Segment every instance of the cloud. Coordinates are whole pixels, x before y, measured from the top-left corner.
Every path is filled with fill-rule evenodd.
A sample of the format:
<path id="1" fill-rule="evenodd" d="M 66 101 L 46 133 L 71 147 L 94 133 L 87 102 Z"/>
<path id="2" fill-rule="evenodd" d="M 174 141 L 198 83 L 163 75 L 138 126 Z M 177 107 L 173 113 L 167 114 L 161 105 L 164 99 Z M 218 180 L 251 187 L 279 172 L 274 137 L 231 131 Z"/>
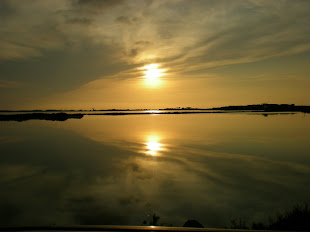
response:
<path id="1" fill-rule="evenodd" d="M 66 210 L 72 213 L 75 220 L 75 224 L 86 225 L 116 225 L 120 225 L 129 224 L 129 219 L 128 214 L 126 219 L 125 212 L 119 213 L 117 208 L 113 208 L 111 205 L 111 199 L 99 199 L 92 196 L 87 196 L 85 197 L 81 197 L 68 199 L 66 203 Z"/>
<path id="2" fill-rule="evenodd" d="M 140 19 L 133 17 L 135 18 L 131 18 L 126 16 L 120 16 L 115 19 L 116 22 L 125 24 L 130 25 L 138 21 Z"/>
<path id="3" fill-rule="evenodd" d="M 11 6 L 10 1 L 6 0 L 2 0 L 0 3 L 0 11 L 1 19 L 4 20 L 8 17 L 14 13 L 14 8 Z"/>
<path id="4" fill-rule="evenodd" d="M 3 51 L 0 56 L 0 60 L 11 60 L 26 59 L 34 57 L 39 57 L 43 55 L 44 51 L 53 50 L 62 48 L 64 42 L 61 34 L 57 27 L 58 19 L 55 14 L 57 8 L 61 7 L 64 3 L 51 1 L 35 2 L 29 6 L 29 2 L 24 1 L 22 2 L 8 1 L 11 10 L 6 10 L 6 19 L 0 22 L 1 27 L 0 32 L 1 36 L 0 45 L 1 50 Z"/>
<path id="5" fill-rule="evenodd" d="M 226 7 L 222 0 L 219 4 L 213 4 L 214 11 L 210 11 L 206 18 L 201 14 L 205 9 L 202 5 L 200 13 L 197 9 L 196 19 L 187 21 L 193 22 L 192 28 L 186 31 L 185 38 L 192 33 L 196 34 L 197 40 L 190 44 L 182 48 L 180 52 L 181 56 L 176 59 L 167 57 L 163 62 L 165 61 L 181 70 L 191 70 L 238 63 L 243 63 L 255 61 L 281 55 L 293 54 L 310 49 L 310 42 L 304 38 L 309 37 L 310 31 L 308 28 L 309 16 L 305 13 L 310 6 L 308 2 L 276 2 L 270 3 L 264 2 L 265 4 L 248 1 L 240 2 L 236 4 L 227 4 Z M 161 28 L 161 30 L 173 32 L 174 28 L 168 26 L 168 29 Z M 198 17 L 206 20 L 197 21 Z"/>
<path id="6" fill-rule="evenodd" d="M 13 81 L 3 80 L 0 79 L 0 88 L 4 88 L 8 89 L 15 88 L 20 88 L 24 85 L 22 83 Z"/>
<path id="7" fill-rule="evenodd" d="M 41 55 L 41 53 L 38 49 L 25 46 L 8 42 L 0 41 L 0 48 L 1 52 L 0 57 L 0 61 L 2 60 L 6 60 L 23 59 L 31 57 L 36 57 Z"/>
<path id="8" fill-rule="evenodd" d="M 140 45 L 145 46 L 153 44 L 149 41 L 140 41 L 142 40 L 135 42 L 136 45 Z"/>
<path id="9" fill-rule="evenodd" d="M 77 8 L 85 8 L 94 10 L 96 12 L 99 10 L 105 10 L 111 7 L 113 7 L 121 4 L 125 1 L 123 0 L 104 0 L 106 1 L 98 0 L 73 0 L 73 6 Z"/>
<path id="10" fill-rule="evenodd" d="M 18 44 L 22 47 L 6 48 L 12 51 L 19 51 L 15 58 L 40 55 L 42 50 L 51 49 L 59 49 L 70 44 L 81 44 L 86 37 L 90 39 L 87 43 L 95 43 L 107 46 L 116 45 L 128 55 L 118 57 L 132 63 L 159 61 L 164 61 L 172 65 L 183 67 L 183 69 L 196 69 L 207 67 L 259 60 L 274 56 L 293 53 L 308 50 L 310 45 L 307 39 L 309 32 L 308 26 L 309 17 L 307 13 L 310 6 L 309 2 L 303 1 L 294 2 L 288 1 L 275 1 L 271 2 L 253 1 L 148 1 L 88 1 L 76 0 L 61 4 L 49 1 L 45 3 L 36 3 L 27 10 L 21 6 L 15 5 L 16 11 L 21 13 L 8 16 L 7 25 L 3 31 L 9 32 L 5 41 L 10 44 Z M 134 55 L 131 51 L 137 51 L 137 41 L 146 41 L 150 42 Z M 32 11 L 42 10 L 43 13 L 26 18 Z M 27 31 L 28 36 L 20 33 L 20 40 L 16 36 L 16 31 Z M 3 55 L 2 59 L 15 57 L 7 51 L 8 55 Z M 28 22 L 18 28 L 16 22 Z M 72 27 L 72 25 L 83 25 L 88 27 Z M 46 38 L 41 37 L 48 32 Z M 23 51 L 25 46 L 29 51 Z"/>
<path id="11" fill-rule="evenodd" d="M 83 17 L 77 18 L 79 17 L 69 18 L 68 16 L 67 22 L 73 24 L 89 25 L 93 22 L 93 20 L 89 18 Z"/>
<path id="12" fill-rule="evenodd" d="M 87 25 L 87 26 L 91 24 L 95 21 L 99 14 L 104 13 L 104 11 L 122 4 L 125 1 L 121 0 L 108 0 L 104 1 L 92 0 L 89 1 L 85 0 L 71 0 L 69 6 L 58 11 L 59 16 L 64 16 L 66 20 L 65 19 L 66 23 L 73 24 Z"/>
<path id="13" fill-rule="evenodd" d="M 78 0 L 56 1 L 34 1 L 30 4 L 25 1 L 19 2 L 6 0 L 2 2 L 1 14 L 5 16 L 1 22 L 0 31 L 0 67 L 6 79 L 17 82 L 24 81 L 36 87 L 30 91 L 39 97 L 51 92 L 68 91 L 100 78 L 109 78 L 113 74 L 113 78 L 118 78 L 116 74 L 125 71 L 134 72 L 137 67 L 149 63 L 162 63 L 162 67 L 168 69 L 181 77 L 183 73 L 206 69 L 213 67 L 252 62 L 280 56 L 303 53 L 310 50 L 310 43 L 308 39 L 310 35 L 309 24 L 310 18 L 309 13 L 310 5 L 309 1 L 224 1 L 170 1 L 166 0 L 158 1 L 134 1 L 130 0 L 118 1 L 86 1 Z M 190 78 L 200 78 L 193 72 Z M 127 78 L 139 78 L 139 76 L 128 75 Z"/>

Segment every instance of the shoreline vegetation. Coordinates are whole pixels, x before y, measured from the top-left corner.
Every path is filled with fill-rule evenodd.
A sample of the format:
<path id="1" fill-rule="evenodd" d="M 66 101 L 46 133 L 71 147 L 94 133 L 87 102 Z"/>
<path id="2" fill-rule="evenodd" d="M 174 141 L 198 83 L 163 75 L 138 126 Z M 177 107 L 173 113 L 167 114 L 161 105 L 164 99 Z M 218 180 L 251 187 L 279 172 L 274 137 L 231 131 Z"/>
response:
<path id="1" fill-rule="evenodd" d="M 12 114 L 0 115 L 0 121 L 18 121 L 18 122 L 30 120 L 41 120 L 60 121 L 64 121 L 68 119 L 74 118 L 75 119 L 79 119 L 83 117 L 83 114 L 75 114 L 57 113 L 30 113 L 26 114 Z"/>
<path id="2" fill-rule="evenodd" d="M 268 222 L 247 222 L 243 219 L 230 219 L 230 227 L 214 228 L 204 227 L 199 221 L 192 219 L 187 220 L 182 226 L 159 222 L 161 218 L 159 215 L 153 214 L 148 220 L 144 220 L 141 225 L 135 226 L 113 225 L 89 225 L 63 226 L 33 226 L 11 227 L 0 227 L 0 231 L 72 231 L 135 231 L 146 232 L 150 231 L 173 232 L 179 231 L 182 232 L 217 232 L 231 232 L 233 231 L 238 232 L 243 231 L 247 232 L 254 231 L 268 232 L 275 231 L 310 231 L 310 211 L 307 204 L 301 205 L 296 204 L 292 209 L 282 212 L 280 212 L 274 217 L 269 216 Z"/>
<path id="3" fill-rule="evenodd" d="M 267 117 L 268 115 L 280 113 L 291 113 L 293 114 L 299 112 L 310 113 L 310 106 L 298 106 L 294 104 L 260 104 L 256 105 L 236 106 L 227 106 L 215 108 L 195 108 L 189 107 L 183 108 L 179 107 L 173 108 L 155 109 L 157 110 L 145 109 L 117 109 L 95 110 L 96 109 L 88 110 L 34 110 L 18 111 L 0 110 L 0 121 L 15 121 L 40 120 L 63 121 L 70 119 L 81 119 L 85 115 L 139 115 L 162 114 L 194 114 L 217 113 L 229 113 L 236 112 L 261 113 L 262 115 Z"/>

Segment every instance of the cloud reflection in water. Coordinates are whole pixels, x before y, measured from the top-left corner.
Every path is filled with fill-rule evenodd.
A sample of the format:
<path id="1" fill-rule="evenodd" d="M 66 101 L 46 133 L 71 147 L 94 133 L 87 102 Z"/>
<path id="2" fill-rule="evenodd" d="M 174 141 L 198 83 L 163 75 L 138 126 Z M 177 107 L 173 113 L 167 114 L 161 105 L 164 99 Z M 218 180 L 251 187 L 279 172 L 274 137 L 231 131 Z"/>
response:
<path id="1" fill-rule="evenodd" d="M 252 114 L 206 114 L 202 115 L 161 115 L 155 116 L 135 115 L 123 117 L 88 116 L 79 121 L 53 122 L 36 121 L 20 124 L 3 123 L 0 132 L 0 137 L 5 138 L 0 147 L 0 207 L 1 225 L 92 224 L 107 224 L 140 225 L 147 215 L 155 214 L 161 217 L 160 222 L 180 226 L 188 219 L 194 218 L 207 227 L 223 227 L 229 225 L 231 217 L 244 218 L 248 221 L 268 220 L 267 215 L 274 215 L 279 210 L 289 209 L 292 202 L 309 202 L 309 186 L 310 162 L 308 158 L 310 125 L 308 115 L 276 115 L 267 118 Z M 8 138 L 28 138 L 15 140 L 8 142 Z"/>

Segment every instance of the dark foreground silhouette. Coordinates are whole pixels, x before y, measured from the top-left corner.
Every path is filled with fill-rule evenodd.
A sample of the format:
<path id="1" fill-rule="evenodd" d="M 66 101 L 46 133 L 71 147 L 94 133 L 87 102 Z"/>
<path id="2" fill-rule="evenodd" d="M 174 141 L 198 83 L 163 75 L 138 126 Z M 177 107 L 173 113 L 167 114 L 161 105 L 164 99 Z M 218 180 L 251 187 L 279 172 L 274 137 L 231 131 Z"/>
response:
<path id="1" fill-rule="evenodd" d="M 97 113 L 81 113 L 77 114 L 57 113 L 39 113 L 17 114 L 0 114 L 0 121 L 18 121 L 18 122 L 30 120 L 41 120 L 60 121 L 64 121 L 68 119 L 80 119 L 85 115 L 93 116 L 98 115 L 107 116 L 136 115 L 152 115 L 157 114 L 155 115 L 168 114 L 207 114 L 214 113 L 218 114 L 221 113 L 229 113 L 232 111 L 228 111 L 225 110 L 221 111 L 214 112 L 210 111 L 179 111 L 167 112 L 163 111 L 159 112 L 119 112 Z M 266 117 L 270 115 L 281 114 L 279 113 L 284 114 L 283 112 L 277 113 L 274 112 L 270 113 L 265 113 L 257 112 L 260 113 Z M 296 112 L 292 112 L 288 114 L 293 114 Z"/>
<path id="2" fill-rule="evenodd" d="M 31 113 L 29 114 L 24 114 L 4 115 L 0 115 L 0 121 L 17 121 L 22 122 L 20 121 L 35 120 L 41 120 L 60 121 L 64 121 L 71 118 L 77 119 L 81 119 L 83 116 L 83 114 L 76 114 L 56 113 Z"/>
<path id="3" fill-rule="evenodd" d="M 302 206 L 296 205 L 293 209 L 278 215 L 276 219 L 269 218 L 269 224 L 259 223 L 252 223 L 251 228 L 247 226 L 245 220 L 232 220 L 230 229 L 227 228 L 221 229 L 204 228 L 202 224 L 195 220 L 187 220 L 182 227 L 172 227 L 173 225 L 169 225 L 159 224 L 160 217 L 154 213 L 149 222 L 145 221 L 143 222 L 143 226 L 117 226 L 95 225 L 87 226 L 89 225 L 75 226 L 38 226 L 14 227 L 0 228 L 0 231 L 125 231 L 123 232 L 132 231 L 138 231 L 142 232 L 150 231 L 173 232 L 179 231 L 184 232 L 222 232 L 263 230 L 266 231 L 310 231 L 310 211 L 307 205 Z"/>
<path id="4" fill-rule="evenodd" d="M 296 205 L 291 209 L 278 214 L 275 218 L 269 217 L 269 223 L 257 222 L 247 222 L 242 219 L 231 219 L 229 229 L 236 229 L 237 231 L 242 230 L 255 230 L 278 231 L 310 231 L 310 210 L 307 204 L 303 205 Z M 160 216 L 153 214 L 149 221 L 145 220 L 142 225 L 159 226 L 173 226 L 172 224 L 166 223 L 159 223 Z M 183 225 L 183 227 L 204 228 L 202 224 L 196 220 L 191 219 L 186 221 Z"/>
<path id="5" fill-rule="evenodd" d="M 196 220 L 188 220 L 184 223 L 183 227 L 187 227 L 198 228 L 203 228 L 205 227 Z"/>
<path id="6" fill-rule="evenodd" d="M 287 113 L 292 114 L 299 112 L 310 113 L 310 106 L 300 106 L 293 104 L 257 104 L 255 105 L 247 105 L 227 106 L 215 108 L 195 108 L 189 107 L 183 108 L 179 107 L 173 108 L 167 108 L 155 110 L 141 109 L 121 109 L 99 110 L 94 109 L 90 112 L 86 110 L 66 110 L 59 113 L 50 113 L 52 112 L 56 112 L 59 110 L 39 110 L 17 111 L 0 110 L 0 113 L 16 113 L 14 114 L 10 114 L 0 115 L 0 121 L 22 121 L 34 119 L 60 121 L 64 121 L 70 118 L 81 118 L 85 115 L 143 115 L 166 114 L 196 114 L 217 113 L 245 112 L 249 113 L 252 112 L 259 113 L 266 117 L 270 115 L 281 114 Z M 81 112 L 76 114 L 70 114 L 73 112 Z M 65 112 L 72 112 L 69 114 L 63 113 Z"/>
<path id="7" fill-rule="evenodd" d="M 291 104 L 270 104 L 264 103 L 266 104 L 245 105 L 245 106 L 240 105 L 234 106 L 227 106 L 216 108 L 212 108 L 212 110 L 217 110 L 236 111 L 244 111 L 242 110 L 251 111 L 255 111 L 274 112 L 283 112 L 287 111 L 292 112 L 299 112 L 310 113 L 310 106 L 306 106 Z"/>
<path id="8" fill-rule="evenodd" d="M 303 206 L 299 205 L 294 206 L 291 210 L 281 213 L 275 218 L 269 217 L 269 223 L 253 222 L 248 226 L 246 222 L 241 219 L 237 220 L 235 219 L 231 220 L 231 224 L 230 229 L 244 229 L 263 230 L 267 230 L 298 231 L 310 231 L 310 211 L 307 204 Z"/>

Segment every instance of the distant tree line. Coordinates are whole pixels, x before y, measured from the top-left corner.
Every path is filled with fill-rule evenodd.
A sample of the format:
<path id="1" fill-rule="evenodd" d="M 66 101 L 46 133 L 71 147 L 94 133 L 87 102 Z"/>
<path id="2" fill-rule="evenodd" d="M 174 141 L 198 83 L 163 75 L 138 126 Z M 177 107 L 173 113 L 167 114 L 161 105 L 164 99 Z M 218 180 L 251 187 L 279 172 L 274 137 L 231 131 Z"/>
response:
<path id="1" fill-rule="evenodd" d="M 272 112 L 291 111 L 295 111 L 309 113 L 310 111 L 310 106 L 298 106 L 294 104 L 255 104 L 257 105 L 233 106 L 227 106 L 215 108 L 211 108 L 214 110 L 242 110 L 259 111 Z"/>

